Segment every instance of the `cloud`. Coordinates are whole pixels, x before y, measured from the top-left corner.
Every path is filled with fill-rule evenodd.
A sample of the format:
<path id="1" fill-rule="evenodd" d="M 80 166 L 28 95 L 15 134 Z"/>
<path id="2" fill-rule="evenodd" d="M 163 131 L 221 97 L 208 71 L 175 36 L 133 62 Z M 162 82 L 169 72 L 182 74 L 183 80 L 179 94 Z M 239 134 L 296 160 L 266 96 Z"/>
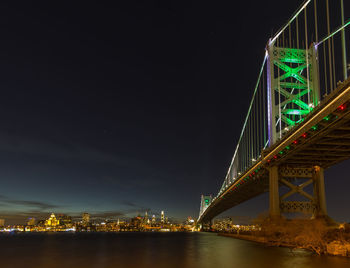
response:
<path id="1" fill-rule="evenodd" d="M 124 205 L 132 207 L 136 207 L 138 206 L 134 203 L 129 201 L 122 201 L 121 204 Z"/>
<path id="2" fill-rule="evenodd" d="M 90 214 L 92 218 L 97 219 L 108 219 L 120 217 L 124 217 L 126 216 L 124 212 L 120 211 L 104 211 L 102 212 L 95 212 Z"/>
<path id="3" fill-rule="evenodd" d="M 40 211 L 44 211 L 45 210 L 59 208 L 59 206 L 55 205 L 45 202 L 36 201 L 30 200 L 23 200 L 10 198 L 6 196 L 2 195 L 0 195 L 0 204 L 2 203 L 8 205 L 12 205 L 26 207 L 36 209 Z"/>
<path id="4" fill-rule="evenodd" d="M 63 159 L 68 160 L 76 160 L 88 162 L 106 162 L 115 164 L 120 165 L 127 165 L 130 159 L 125 159 L 125 157 L 121 157 L 111 154 L 106 153 L 84 146 L 85 147 L 80 147 L 73 144 L 63 143 L 59 143 L 51 141 L 40 140 L 21 136 L 11 135 L 1 132 L 0 135 L 0 151 L 4 152 L 20 154 L 23 156 L 27 155 L 43 157 L 48 158 Z"/>

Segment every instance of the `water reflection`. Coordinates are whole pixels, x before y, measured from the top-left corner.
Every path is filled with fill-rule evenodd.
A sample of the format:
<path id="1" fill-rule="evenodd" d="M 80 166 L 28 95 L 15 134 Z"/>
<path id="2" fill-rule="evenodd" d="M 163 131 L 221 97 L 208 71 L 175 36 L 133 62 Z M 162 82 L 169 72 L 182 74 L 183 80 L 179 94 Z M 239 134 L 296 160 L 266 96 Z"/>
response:
<path id="1" fill-rule="evenodd" d="M 0 248 L 1 268 L 66 268 L 112 268 L 121 267 L 125 268 L 146 267 L 159 268 L 164 267 L 199 268 L 254 267 L 268 268 L 279 267 L 317 268 L 330 267 L 350 267 L 350 259 L 338 257 L 317 256 L 304 250 L 292 250 L 285 248 L 275 248 L 262 246 L 251 242 L 222 237 L 209 233 L 118 233 L 114 234 L 92 233 L 90 234 L 28 234 L 6 235 L 0 236 Z"/>

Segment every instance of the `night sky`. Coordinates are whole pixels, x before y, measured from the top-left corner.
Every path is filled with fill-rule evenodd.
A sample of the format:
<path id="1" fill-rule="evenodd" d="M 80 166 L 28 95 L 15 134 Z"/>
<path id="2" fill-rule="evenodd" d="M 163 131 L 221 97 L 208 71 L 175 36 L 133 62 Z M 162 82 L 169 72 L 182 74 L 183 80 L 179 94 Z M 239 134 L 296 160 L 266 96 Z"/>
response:
<path id="1" fill-rule="evenodd" d="M 267 40 L 293 13 L 302 1 L 282 1 L 267 1 L 227 1 L 223 3 L 216 1 L 115 1 L 111 4 L 99 2 L 84 2 L 78 4 L 49 1 L 35 5 L 27 1 L 22 3 L 6 1 L 0 5 L 0 218 L 5 218 L 7 223 L 22 222 L 31 215 L 41 219 L 51 212 L 78 215 L 86 211 L 97 217 L 131 217 L 148 210 L 154 215 L 165 209 L 166 216 L 181 220 L 187 216 L 198 217 L 200 197 L 204 192 L 216 194 L 224 179 L 235 148 L 262 61 Z M 326 186 L 329 214 L 337 220 L 350 221 L 348 161 L 326 172 Z M 266 194 L 231 210 L 229 215 L 244 216 L 255 216 L 269 208 Z"/>

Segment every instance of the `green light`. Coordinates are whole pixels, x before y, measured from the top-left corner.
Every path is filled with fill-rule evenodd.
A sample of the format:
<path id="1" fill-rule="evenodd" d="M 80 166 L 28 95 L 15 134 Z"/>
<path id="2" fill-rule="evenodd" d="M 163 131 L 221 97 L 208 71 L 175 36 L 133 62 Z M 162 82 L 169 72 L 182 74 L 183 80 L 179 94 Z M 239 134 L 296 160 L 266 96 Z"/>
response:
<path id="1" fill-rule="evenodd" d="M 285 149 L 290 150 L 291 147 L 289 145 L 285 147 L 287 148 Z"/>
<path id="2" fill-rule="evenodd" d="M 318 126 L 316 125 L 315 125 L 310 128 L 314 131 L 317 130 Z"/>
<path id="3" fill-rule="evenodd" d="M 281 151 L 278 153 L 282 155 L 282 154 L 285 152 Z"/>
<path id="4" fill-rule="evenodd" d="M 329 121 L 331 116 L 329 115 L 323 118 L 325 121 Z"/>

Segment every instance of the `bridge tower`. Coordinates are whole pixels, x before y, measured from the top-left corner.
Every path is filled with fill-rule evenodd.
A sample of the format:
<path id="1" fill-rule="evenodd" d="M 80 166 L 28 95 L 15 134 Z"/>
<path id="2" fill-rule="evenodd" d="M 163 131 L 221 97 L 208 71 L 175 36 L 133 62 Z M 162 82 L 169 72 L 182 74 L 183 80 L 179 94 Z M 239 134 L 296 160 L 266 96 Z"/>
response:
<path id="1" fill-rule="evenodd" d="M 318 74 L 317 51 L 313 43 L 309 49 L 301 49 L 280 47 L 276 46 L 276 42 L 270 40 L 267 48 L 268 56 L 267 64 L 268 102 L 268 126 L 269 146 L 273 145 L 277 140 L 281 139 L 285 132 L 286 132 L 294 126 L 303 121 L 303 117 L 312 111 L 318 104 L 320 99 L 320 95 Z"/>
<path id="2" fill-rule="evenodd" d="M 201 195 L 201 199 L 200 208 L 199 217 L 203 214 L 205 210 L 209 207 L 212 201 L 212 195 Z M 201 229 L 211 229 L 211 221 L 209 222 L 204 222 Z"/>
<path id="3" fill-rule="evenodd" d="M 276 41 L 270 40 L 267 49 L 268 58 L 267 62 L 268 126 L 269 147 L 273 146 L 278 140 L 282 139 L 283 135 L 292 128 L 303 121 L 305 116 L 313 110 L 319 103 L 320 99 L 320 95 L 318 71 L 318 58 L 316 45 L 312 44 L 306 49 L 279 47 L 276 43 Z M 325 195 L 323 167 L 317 166 L 301 165 L 295 166 L 280 166 L 276 165 L 269 168 L 269 195 L 270 217 L 273 218 L 279 217 L 281 213 L 291 213 L 298 212 L 311 214 L 315 217 L 322 217 L 327 215 Z M 292 195 L 299 195 L 308 201 L 286 201 Z M 279 189 L 283 185 L 290 189 L 288 192 L 280 196 Z M 313 195 L 306 192 L 304 188 L 313 183 Z M 302 180 L 302 183 L 298 185 L 293 182 Z"/>

